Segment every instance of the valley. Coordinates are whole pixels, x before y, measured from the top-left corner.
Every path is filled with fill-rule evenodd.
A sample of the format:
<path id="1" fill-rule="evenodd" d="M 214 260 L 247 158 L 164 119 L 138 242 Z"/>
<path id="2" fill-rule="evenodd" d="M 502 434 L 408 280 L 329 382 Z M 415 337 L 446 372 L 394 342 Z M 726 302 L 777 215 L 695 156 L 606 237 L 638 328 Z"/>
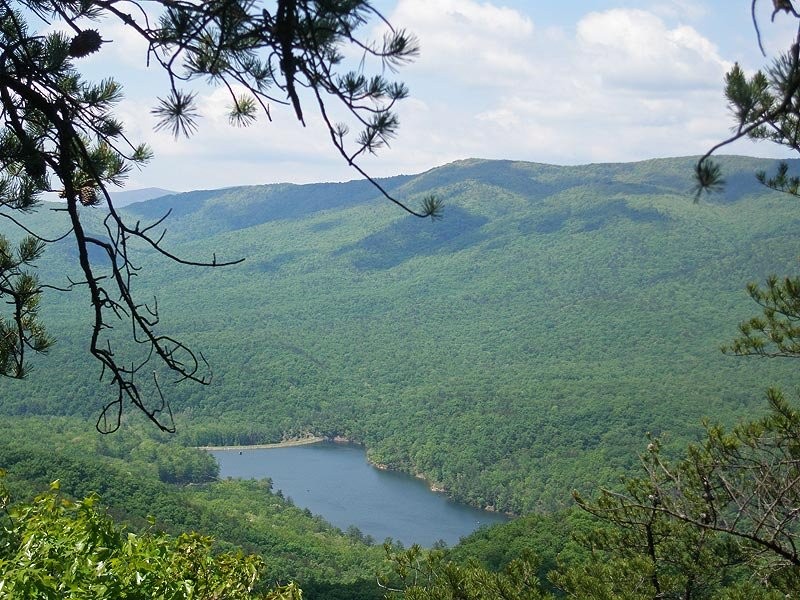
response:
<path id="1" fill-rule="evenodd" d="M 126 407 L 121 430 L 107 439 L 92 430 L 109 391 L 83 350 L 89 333 L 84 290 L 45 292 L 42 314 L 57 342 L 25 381 L 0 380 L 0 410 L 6 431 L 0 461 L 12 485 L 24 496 L 60 476 L 55 464 L 32 467 L 30 456 L 46 457 L 45 442 L 71 457 L 67 471 L 84 474 L 63 484 L 74 495 L 90 492 L 94 469 L 123 477 L 132 459 L 153 497 L 181 495 L 187 513 L 146 500 L 134 507 L 108 483 L 99 491 L 112 510 L 141 523 L 149 510 L 170 532 L 196 526 L 228 543 L 269 554 L 277 578 L 299 578 L 314 599 L 315 588 L 368 584 L 384 553 L 290 506 L 280 542 L 270 537 L 267 517 L 255 505 L 269 493 L 254 482 L 219 481 L 193 447 L 271 444 L 309 436 L 346 438 L 365 446 L 370 462 L 423 477 L 459 503 L 517 515 L 555 532 L 560 514 L 574 515 L 573 489 L 588 495 L 636 469 L 650 434 L 660 437 L 666 450 L 676 452 L 702 436 L 704 419 L 729 425 L 766 414 L 765 388 L 796 389 L 792 362 L 723 355 L 718 349 L 737 337 L 737 324 L 759 312 L 744 290 L 748 282 L 797 271 L 796 233 L 800 217 L 790 200 L 757 184 L 753 172 L 775 169 L 777 161 L 723 156 L 726 190 L 694 203 L 690 192 L 693 157 L 622 163 L 565 167 L 508 161 L 464 160 L 423 173 L 381 180 L 387 188 L 411 200 L 433 193 L 446 203 L 442 221 L 414 221 L 379 199 L 368 183 L 258 186 L 189 192 L 132 204 L 123 209 L 132 221 L 152 222 L 171 210 L 164 240 L 171 253 L 194 259 L 245 259 L 242 264 L 212 270 L 173 264 L 146 248 L 136 249 L 140 272 L 132 286 L 143 302 L 157 295 L 162 329 L 201 351 L 214 373 L 211 386 L 164 385 L 178 433 L 169 437 L 150 430 L 140 415 Z M 60 287 L 76 274 L 75 252 L 66 241 L 54 244 L 37 267 L 42 280 Z M 63 214 L 45 207 L 26 217 L 26 225 L 49 236 L 64 229 Z M 305 556 L 303 534 L 290 532 L 294 526 L 339 540 L 319 549 L 327 558 Z M 252 532 L 213 523 L 238 515 L 258 525 Z M 86 217 L 99 231 L 103 213 L 95 208 Z M 178 477 L 180 463 L 206 465 Z M 553 557 L 570 544 L 565 540 L 545 553 Z M 348 597 L 382 597 L 374 589 Z M 126 336 L 124 320 L 111 335 Z"/>

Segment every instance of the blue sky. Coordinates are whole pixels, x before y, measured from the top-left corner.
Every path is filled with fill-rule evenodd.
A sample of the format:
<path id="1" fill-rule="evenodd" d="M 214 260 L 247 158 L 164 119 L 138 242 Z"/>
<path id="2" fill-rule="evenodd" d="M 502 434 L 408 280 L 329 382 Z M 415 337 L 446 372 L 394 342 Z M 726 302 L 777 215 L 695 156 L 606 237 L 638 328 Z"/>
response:
<path id="1" fill-rule="evenodd" d="M 722 95 L 723 74 L 736 60 L 751 72 L 767 63 L 758 48 L 750 16 L 750 2 L 670 0 L 655 1 L 569 0 L 546 2 L 515 0 L 379 0 L 374 3 L 396 26 L 407 28 L 419 37 L 423 55 L 397 75 L 411 87 L 411 97 L 400 106 L 401 129 L 392 146 L 364 163 L 369 173 L 380 176 L 419 172 L 463 157 L 502 158 L 559 164 L 632 161 L 656 157 L 698 154 L 728 135 L 731 124 Z M 144 68 L 144 49 L 120 27 L 102 31 L 104 39 L 114 40 L 99 53 L 77 65 L 93 77 L 113 75 L 125 86 L 126 98 L 119 110 L 133 139 L 149 142 L 157 156 L 144 170 L 131 174 L 128 189 L 153 186 L 177 190 L 204 189 L 236 185 L 281 182 L 341 181 L 356 178 L 331 146 L 315 117 L 304 130 L 287 110 L 274 106 L 273 123 L 261 122 L 243 131 L 227 125 L 224 92 L 206 88 L 199 93 L 202 115 L 199 133 L 191 140 L 174 140 L 166 133 L 153 133 L 150 110 L 166 82 L 156 68 Z M 769 22 L 769 2 L 762 0 L 759 15 L 768 54 L 789 48 L 796 24 L 790 17 Z M 776 146 L 743 142 L 730 147 L 727 152 L 764 156 L 789 156 Z"/>

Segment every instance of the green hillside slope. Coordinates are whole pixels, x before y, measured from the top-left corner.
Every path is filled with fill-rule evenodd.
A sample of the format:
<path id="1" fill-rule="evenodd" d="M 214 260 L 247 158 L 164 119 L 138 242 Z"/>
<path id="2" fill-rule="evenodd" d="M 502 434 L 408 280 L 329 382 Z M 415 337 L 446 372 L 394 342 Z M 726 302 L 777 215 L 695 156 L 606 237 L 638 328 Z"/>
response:
<path id="1" fill-rule="evenodd" d="M 187 444 L 256 443 L 307 433 L 338 434 L 365 443 L 373 461 L 426 476 L 461 501 L 517 512 L 568 504 L 571 488 L 589 489 L 631 466 L 648 430 L 679 444 L 695 437 L 705 415 L 726 423 L 761 411 L 764 388 L 769 384 L 793 385 L 791 363 L 726 357 L 717 348 L 735 336 L 737 322 L 757 312 L 743 291 L 746 282 L 796 269 L 798 212 L 791 200 L 759 186 L 752 174 L 773 162 L 732 156 L 721 160 L 729 181 L 725 192 L 695 205 L 690 197 L 692 158 L 567 167 L 504 161 L 469 160 L 385 182 L 396 194 L 412 200 L 432 192 L 446 201 L 444 220 L 420 223 L 380 199 L 366 183 L 258 186 L 181 194 L 127 207 L 132 217 L 146 223 L 172 208 L 164 245 L 190 258 L 247 258 L 243 264 L 223 269 L 182 268 L 143 251 L 136 289 L 144 301 L 157 292 L 165 329 L 201 349 L 215 370 L 211 387 L 178 386 L 168 391 L 182 441 Z M 88 335 L 86 298 L 77 290 L 69 294 L 47 293 L 45 312 L 58 343 L 26 382 L 0 381 L 0 412 L 97 416 L 108 390 L 97 382 L 98 368 L 83 355 Z M 75 254 L 65 241 L 49 251 L 41 275 L 63 279 L 75 267 Z M 55 232 L 61 212 L 33 215 L 38 225 Z"/>
<path id="2" fill-rule="evenodd" d="M 360 533 L 342 532 L 272 490 L 270 481 L 217 480 L 218 468 L 211 456 L 201 450 L 181 448 L 147 427 L 128 427 L 121 436 L 99 436 L 86 421 L 61 417 L 16 417 L 0 422 L 0 482 L 10 488 L 13 500 L 18 503 L 48 489 L 50 482 L 59 480 L 61 493 L 78 500 L 96 492 L 99 496 L 98 507 L 135 531 L 166 531 L 174 535 L 194 531 L 214 537 L 216 549 L 244 551 L 262 556 L 266 567 L 264 585 L 295 581 L 303 586 L 304 598 L 332 600 L 341 598 L 366 600 L 384 597 L 375 582 L 375 573 L 386 572 L 383 547 L 366 544 Z M 51 549 L 52 556 L 63 556 L 67 551 Z M 12 538 L 4 531 L 4 551 Z M 0 567 L 0 581 L 5 573 Z"/>

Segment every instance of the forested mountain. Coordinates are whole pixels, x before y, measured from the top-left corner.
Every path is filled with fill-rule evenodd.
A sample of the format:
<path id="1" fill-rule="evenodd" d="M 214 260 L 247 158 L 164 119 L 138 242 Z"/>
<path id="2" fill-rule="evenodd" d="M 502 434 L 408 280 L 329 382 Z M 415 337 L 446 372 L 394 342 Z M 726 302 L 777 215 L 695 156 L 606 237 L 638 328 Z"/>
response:
<path id="1" fill-rule="evenodd" d="M 461 501 L 517 513 L 569 505 L 571 489 L 591 490 L 632 466 L 650 431 L 678 447 L 697 437 L 704 416 L 726 423 L 763 413 L 765 386 L 793 384 L 791 363 L 724 356 L 718 347 L 736 337 L 736 323 L 758 312 L 743 290 L 747 282 L 795 270 L 798 212 L 792 200 L 759 185 L 753 172 L 776 167 L 773 161 L 730 156 L 721 160 L 727 180 L 725 192 L 692 202 L 692 158 L 566 167 L 506 161 L 463 160 L 416 176 L 399 176 L 381 182 L 391 192 L 410 201 L 432 193 L 446 202 L 444 219 L 425 223 L 412 219 L 381 199 L 369 183 L 255 186 L 171 195 L 124 208 L 144 225 L 169 212 L 164 248 L 188 259 L 246 259 L 242 264 L 213 270 L 177 265 L 141 248 L 134 290 L 144 302 L 157 293 L 163 329 L 202 351 L 215 373 L 212 386 L 169 386 L 166 391 L 178 428 L 177 440 L 186 445 L 269 442 L 304 434 L 342 435 L 365 444 L 373 462 L 421 474 Z M 92 420 L 107 400 L 108 387 L 97 383 L 98 369 L 84 353 L 89 332 L 87 299 L 79 287 L 70 293 L 47 291 L 42 312 L 58 342 L 25 381 L 0 381 L 0 410 L 3 415 L 70 415 Z M 65 241 L 50 249 L 39 268 L 43 281 L 64 286 L 70 273 L 77 277 L 75 250 Z M 42 208 L 27 223 L 49 236 L 64 229 L 63 213 Z M 97 228 L 102 227 L 102 210 L 90 208 Z"/>

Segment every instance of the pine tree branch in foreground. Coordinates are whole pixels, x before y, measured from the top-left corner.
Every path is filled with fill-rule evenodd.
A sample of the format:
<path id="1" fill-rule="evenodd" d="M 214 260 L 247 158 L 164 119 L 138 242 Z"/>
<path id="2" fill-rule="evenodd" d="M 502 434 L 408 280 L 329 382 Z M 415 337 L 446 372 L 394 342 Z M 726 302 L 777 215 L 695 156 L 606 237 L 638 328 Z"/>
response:
<path id="1" fill-rule="evenodd" d="M 362 71 L 371 59 L 385 72 L 414 59 L 419 51 L 415 39 L 406 32 L 392 28 L 367 0 L 278 0 L 275 15 L 255 1 L 218 0 L 201 3 L 177 0 L 142 2 L 111 0 L 92 2 L 26 0 L 0 3 L 0 114 L 6 126 L 0 137 L 0 211 L 15 223 L 14 213 L 34 209 L 42 192 L 57 190 L 66 202 L 65 234 L 75 241 L 82 278 L 69 286 L 87 289 L 93 314 L 89 351 L 102 365 L 101 377 L 116 390 L 97 421 L 98 430 L 109 433 L 120 427 L 124 406 L 131 402 L 162 430 L 175 431 L 172 413 L 157 376 L 160 369 L 180 380 L 208 384 L 212 375 L 202 354 L 162 331 L 157 300 L 141 302 L 131 284 L 140 271 L 133 248 L 143 244 L 169 260 L 187 265 L 214 267 L 236 264 L 241 260 L 190 260 L 175 256 L 165 246 L 166 215 L 150 224 L 129 225 L 110 199 L 109 187 L 122 185 L 130 169 L 146 164 L 153 156 L 147 146 L 131 141 L 113 111 L 122 96 L 121 86 L 110 78 L 94 84 L 83 80 L 77 67 L 82 58 L 109 47 L 103 29 L 120 24 L 147 43 L 146 61 L 164 74 L 165 92 L 152 112 L 159 120 L 158 127 L 188 137 L 199 127 L 195 92 L 184 88 L 198 81 L 226 89 L 230 98 L 229 119 L 234 126 L 253 125 L 259 113 L 272 120 L 272 106 L 287 106 L 303 125 L 311 116 L 303 106 L 309 99 L 329 131 L 334 148 L 386 198 L 416 217 L 439 217 L 442 202 L 427 197 L 418 210 L 390 195 L 358 165 L 359 158 L 388 144 L 399 126 L 393 109 L 408 93 L 404 85 Z M 0 374 L 16 378 L 25 375 L 26 351 L 43 352 L 52 344 L 37 313 L 43 286 L 25 270 L 51 240 L 26 230 L 34 238 L 14 255 L 7 247 L 0 259 L 0 298 L 8 298 L 13 317 L 0 325 Z M 377 42 L 361 36 L 359 30 L 372 19 L 383 21 L 388 32 Z M 103 234 L 90 234 L 86 227 L 86 211 L 97 210 L 104 209 Z M 129 355 L 131 344 L 121 345 L 110 336 L 115 326 L 128 322 L 128 339 L 143 351 Z M 328 115 L 330 103 L 342 109 L 358 132 L 351 140 L 347 123 L 334 123 Z M 362 53 L 361 65 L 352 71 L 345 67 L 344 46 Z M 52 31 L 44 35 L 31 32 L 33 25 Z"/>

